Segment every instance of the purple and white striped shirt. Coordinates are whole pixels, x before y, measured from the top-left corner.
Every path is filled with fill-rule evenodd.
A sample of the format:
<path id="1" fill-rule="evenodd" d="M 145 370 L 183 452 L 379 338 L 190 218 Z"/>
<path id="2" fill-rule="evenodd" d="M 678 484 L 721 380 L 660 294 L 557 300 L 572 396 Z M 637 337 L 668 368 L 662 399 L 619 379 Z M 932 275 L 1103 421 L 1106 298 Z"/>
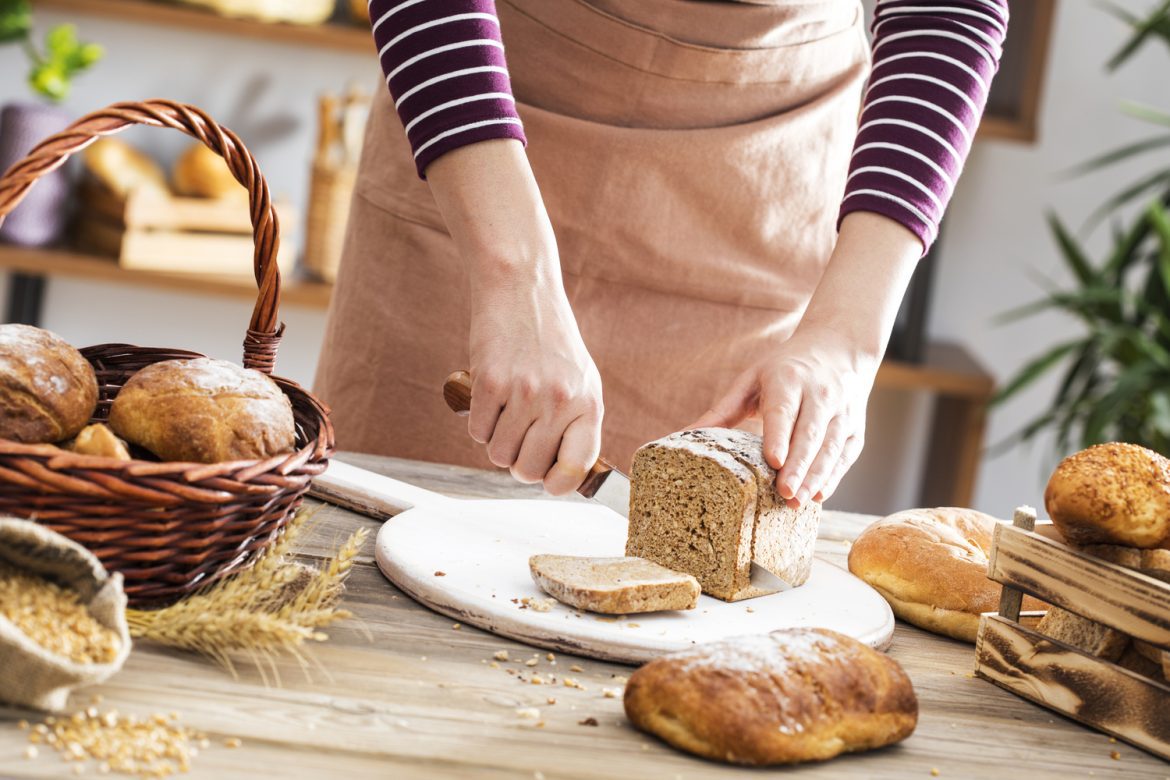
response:
<path id="1" fill-rule="evenodd" d="M 839 219 L 854 211 L 876 212 L 898 221 L 916 234 L 927 249 L 937 236 L 938 227 L 973 140 L 1001 54 L 1008 20 L 1007 0 L 878 0 L 873 25 L 873 62 Z M 370 14 L 382 69 L 413 150 L 420 177 L 432 160 L 460 146 L 495 138 L 526 139 L 514 104 L 493 0 L 370 0 Z"/>

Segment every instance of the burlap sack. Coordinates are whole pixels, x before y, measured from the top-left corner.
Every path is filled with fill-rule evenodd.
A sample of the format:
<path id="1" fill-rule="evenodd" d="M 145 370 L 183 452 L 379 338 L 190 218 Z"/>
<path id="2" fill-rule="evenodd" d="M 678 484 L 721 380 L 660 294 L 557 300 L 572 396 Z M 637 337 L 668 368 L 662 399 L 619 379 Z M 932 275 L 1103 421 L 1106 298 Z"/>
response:
<path id="1" fill-rule="evenodd" d="M 37 709 L 57 711 L 64 708 L 70 692 L 77 687 L 104 681 L 121 668 L 131 648 L 125 612 L 126 600 L 120 574 L 108 575 L 95 556 L 79 544 L 27 520 L 0 517 L 0 560 L 25 572 L 43 577 L 77 592 L 90 613 L 98 622 L 116 632 L 120 640 L 117 656 L 108 664 L 80 664 L 47 651 L 35 643 L 11 622 L 0 615 L 0 700 Z"/>

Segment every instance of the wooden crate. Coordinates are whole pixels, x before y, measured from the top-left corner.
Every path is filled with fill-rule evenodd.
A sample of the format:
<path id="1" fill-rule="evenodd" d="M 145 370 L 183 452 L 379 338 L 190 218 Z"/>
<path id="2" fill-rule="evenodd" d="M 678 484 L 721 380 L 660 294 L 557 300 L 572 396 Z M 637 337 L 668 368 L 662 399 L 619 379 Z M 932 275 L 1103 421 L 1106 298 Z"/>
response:
<path id="1" fill-rule="evenodd" d="M 1016 694 L 1170 761 L 1170 686 L 1163 675 L 1147 677 L 1091 655 L 1037 632 L 1033 621 L 1022 618 L 1018 607 L 1022 591 L 1156 646 L 1170 661 L 1170 584 L 1079 552 L 1065 544 L 1051 523 L 1032 527 L 1024 512 L 1017 512 L 1016 525 L 1000 525 L 995 531 L 989 566 L 989 577 L 1005 586 L 999 614 L 983 614 L 976 644 L 976 674 Z"/>

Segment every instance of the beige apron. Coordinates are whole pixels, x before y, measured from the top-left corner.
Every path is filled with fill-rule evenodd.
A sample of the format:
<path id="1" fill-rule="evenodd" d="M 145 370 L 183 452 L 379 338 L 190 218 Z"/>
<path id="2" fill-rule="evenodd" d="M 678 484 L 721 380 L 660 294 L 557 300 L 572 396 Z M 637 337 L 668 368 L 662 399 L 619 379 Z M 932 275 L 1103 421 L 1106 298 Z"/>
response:
<path id="1" fill-rule="evenodd" d="M 606 413 L 602 452 L 623 466 L 640 444 L 678 429 L 704 412 L 739 373 L 792 333 L 816 285 L 832 247 L 868 57 L 858 0 L 748 5 L 660 0 L 496 0 L 515 93 L 529 143 L 528 153 L 558 239 L 566 290 L 587 345 L 602 375 Z M 316 380 L 316 389 L 331 407 L 341 448 L 432 461 L 491 467 L 482 449 L 467 436 L 465 420 L 448 412 L 439 389 L 448 372 L 468 365 L 469 306 L 466 272 L 425 183 L 419 180 L 390 97 L 382 89 L 370 118 L 341 267 Z"/>

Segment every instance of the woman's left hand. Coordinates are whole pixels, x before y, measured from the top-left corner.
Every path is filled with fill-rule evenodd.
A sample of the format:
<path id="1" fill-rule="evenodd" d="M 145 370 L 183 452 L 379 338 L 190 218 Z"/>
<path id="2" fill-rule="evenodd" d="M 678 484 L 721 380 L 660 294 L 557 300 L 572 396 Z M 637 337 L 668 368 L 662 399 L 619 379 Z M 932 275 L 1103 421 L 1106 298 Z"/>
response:
<path id="1" fill-rule="evenodd" d="M 815 329 L 796 333 L 773 354 L 741 374 L 715 406 L 690 427 L 734 427 L 749 418 L 761 418 L 764 426 L 764 457 L 778 471 L 776 490 L 794 508 L 811 500 L 821 502 L 833 494 L 841 480 L 860 455 L 864 444 L 866 407 L 878 361 L 849 346 L 838 334 Z"/>
<path id="2" fill-rule="evenodd" d="M 896 221 L 874 213 L 853 212 L 843 219 L 834 251 L 796 331 L 770 355 L 740 375 L 720 400 L 691 427 L 733 427 L 749 417 L 763 418 L 765 459 L 778 471 L 776 490 L 792 507 L 829 498 L 860 454 L 864 442 L 866 405 L 902 297 L 923 248 L 918 238 Z"/>

